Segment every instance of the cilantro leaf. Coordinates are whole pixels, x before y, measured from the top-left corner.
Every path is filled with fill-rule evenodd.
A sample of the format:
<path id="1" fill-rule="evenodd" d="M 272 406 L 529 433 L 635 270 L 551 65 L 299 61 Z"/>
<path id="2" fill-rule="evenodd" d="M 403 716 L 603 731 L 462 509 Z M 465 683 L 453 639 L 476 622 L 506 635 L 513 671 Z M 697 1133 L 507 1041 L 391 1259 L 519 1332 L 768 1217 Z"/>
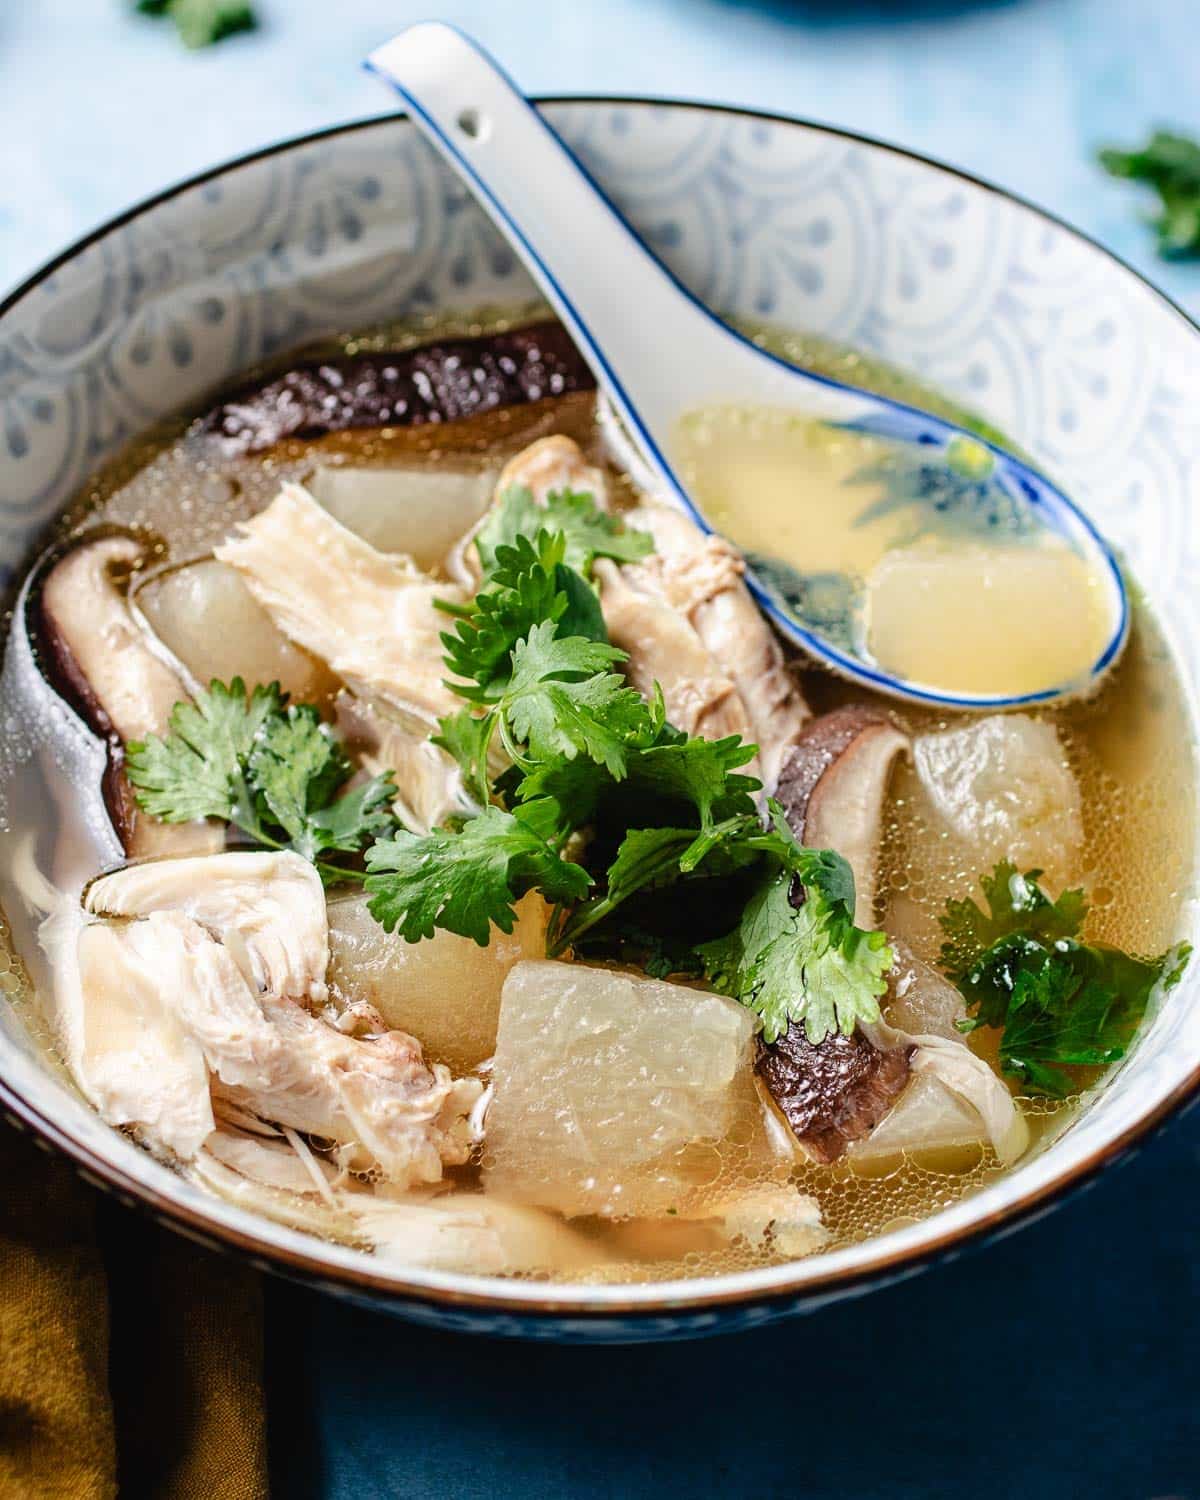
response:
<path id="1" fill-rule="evenodd" d="M 753 758 L 757 749 L 732 736 L 716 741 L 688 737 L 662 721 L 661 702 L 638 707 L 624 727 L 623 774 L 619 781 L 602 766 L 579 757 L 571 761 L 557 760 L 535 763 L 514 789 L 517 800 L 548 796 L 558 801 L 564 828 L 576 828 L 589 822 L 603 804 L 603 821 L 609 826 L 641 809 L 664 808 L 668 818 L 681 813 L 688 804 L 695 809 L 701 828 L 710 828 L 716 819 L 757 812 L 753 795 L 762 785 L 754 778 L 735 774 L 735 768 Z"/>
<path id="2" fill-rule="evenodd" d="M 313 705 L 288 706 L 277 684 L 256 687 L 248 696 L 242 679 L 236 677 L 227 687 L 216 680 L 192 702 L 177 703 L 170 717 L 168 735 L 128 746 L 126 770 L 140 808 L 163 821 L 175 823 L 211 816 L 231 822 L 262 846 L 292 849 L 317 865 L 323 879 L 334 881 L 353 876 L 353 870 L 323 863 L 318 856 L 328 850 L 355 854 L 373 837 L 395 826 L 389 803 L 395 792 L 390 775 L 375 777 L 340 796 L 336 795 L 352 774 L 353 765 Z"/>
<path id="3" fill-rule="evenodd" d="M 466 789 L 479 805 L 486 805 L 489 800 L 488 771 L 488 754 L 495 726 L 495 716 L 489 713 L 477 717 L 470 708 L 464 708 L 457 713 L 439 719 L 439 733 L 431 737 L 433 743 L 446 751 L 460 765 Z"/>
<path id="4" fill-rule="evenodd" d="M 245 763 L 265 722 L 280 711 L 283 699 L 278 684 L 256 687 L 248 697 L 243 679 L 235 678 L 227 687 L 216 680 L 197 694 L 195 702 L 181 702 L 172 709 L 167 737 L 152 736 L 127 746 L 125 768 L 141 809 L 170 824 L 210 817 L 253 823 L 253 796 L 247 784 Z"/>
<path id="5" fill-rule="evenodd" d="M 335 793 L 350 777 L 354 767 L 312 705 L 294 705 L 266 720 L 248 760 L 248 774 L 264 805 L 264 821 L 282 828 L 292 848 L 310 861 L 326 850 L 356 852 L 374 834 L 389 829 L 394 821 L 388 805 L 395 791 L 390 774 L 374 778 L 335 801 Z"/>
<path id="6" fill-rule="evenodd" d="M 1111 176 L 1144 183 L 1156 192 L 1160 201 L 1160 212 L 1151 222 L 1156 232 L 1159 252 L 1165 259 L 1200 254 L 1200 143 L 1186 136 L 1160 130 L 1154 132 L 1143 147 L 1130 151 L 1106 149 L 1099 153 L 1099 162 Z"/>
<path id="7" fill-rule="evenodd" d="M 390 839 L 376 842 L 368 853 L 366 887 L 371 896 L 369 910 L 388 932 L 398 929 L 408 943 L 431 937 L 437 927 L 472 938 L 482 947 L 488 944 L 492 924 L 508 934 L 515 924 L 514 904 L 535 886 L 552 902 L 573 902 L 585 895 L 591 880 L 581 867 L 563 860 L 528 821 L 490 805 L 456 832 L 438 829 L 423 837 L 400 831 Z"/>
<path id="8" fill-rule="evenodd" d="M 1011 862 L 1001 860 L 990 874 L 979 878 L 989 908 L 986 913 L 971 899 L 951 900 L 939 920 L 946 938 L 941 951 L 942 966 L 955 983 L 971 969 L 983 952 L 1003 938 L 1017 934 L 1049 943 L 1078 935 L 1087 914 L 1087 902 L 1082 889 L 1066 890 L 1052 903 L 1038 884 L 1042 871 L 1034 869 L 1022 876 Z"/>
<path id="9" fill-rule="evenodd" d="M 309 810 L 306 828 L 307 847 L 296 841 L 295 848 L 312 860 L 321 851 L 359 852 L 370 837 L 393 829 L 397 821 L 390 805 L 397 791 L 390 772 L 372 777 L 326 804 Z"/>
<path id="10" fill-rule="evenodd" d="M 599 510 L 591 494 L 566 489 L 549 493 L 544 506 L 539 506 L 528 488 L 515 484 L 507 488 L 477 534 L 476 544 L 485 576 L 493 572 L 500 547 L 514 545 L 520 536 L 533 537 L 542 529 L 563 534 L 565 547 L 564 562 L 586 578 L 596 557 L 607 557 L 623 563 L 642 559 L 654 550 L 650 534 L 626 528 L 619 520 Z"/>
<path id="11" fill-rule="evenodd" d="M 517 643 L 512 653 L 512 675 L 500 706 L 516 739 L 527 743 L 534 758 L 545 761 L 559 756 L 569 760 L 581 753 L 605 766 L 615 778 L 623 776 L 625 739 L 645 721 L 648 709 L 640 695 L 608 668 L 625 659 L 625 654 L 613 647 L 578 637 L 558 637 L 552 621 L 534 626 L 526 639 Z"/>
<path id="12" fill-rule="evenodd" d="M 599 597 L 595 589 L 579 572 L 561 562 L 555 567 L 554 578 L 556 588 L 565 597 L 566 605 L 557 621 L 560 635 L 576 636 L 607 644 L 609 638 Z"/>
<path id="13" fill-rule="evenodd" d="M 590 585 L 562 561 L 566 544 L 563 535 L 542 530 L 533 538 L 523 535 L 498 548 L 495 567 L 488 586 L 479 592 L 471 606 L 454 609 L 458 617 L 454 631 L 441 634 L 447 669 L 461 680 L 450 684 L 459 695 L 477 702 L 494 701 L 502 695 L 511 675 L 511 652 L 538 624 L 556 623 L 559 635 L 607 643 L 608 639 L 598 598 Z"/>
<path id="14" fill-rule="evenodd" d="M 564 538 L 541 531 L 534 541 L 522 534 L 500 548 L 500 556 L 490 586 L 477 593 L 473 607 L 457 621 L 455 631 L 441 634 L 447 669 L 457 677 L 474 681 L 451 684 L 461 696 L 481 702 L 498 698 L 510 676 L 512 651 L 538 624 L 557 622 L 567 610 L 568 596 L 558 587 L 556 572 L 565 551 Z"/>
<path id="15" fill-rule="evenodd" d="M 1169 988 L 1179 979 L 1191 951 L 1182 946 L 1154 960 L 1144 960 L 1107 946 L 1086 944 L 1077 939 L 1088 909 L 1081 890 L 1069 890 L 1052 903 L 1040 886 L 1036 869 L 1021 876 L 1012 864 L 1003 862 L 981 880 L 989 908 L 986 914 L 972 901 L 951 901 L 941 921 L 947 938 L 942 951 L 942 964 L 962 993 L 971 1018 L 959 1026 L 964 1032 L 983 1025 L 1000 1029 L 1000 1066 L 1029 1090 L 1063 1098 L 1077 1086 L 1067 1068 L 1108 1065 L 1123 1056 L 1157 987 Z"/>
<path id="16" fill-rule="evenodd" d="M 859 930 L 853 922 L 853 875 L 845 861 L 832 851 L 799 851 L 820 857 L 802 862 L 813 883 L 805 886 L 805 899 L 797 908 L 792 901 L 792 877 L 805 875 L 789 867 L 768 876 L 745 906 L 738 924 L 727 935 L 697 948 L 710 980 L 720 992 L 733 995 L 762 1017 L 764 1041 L 775 1042 L 793 1021 L 804 1023 L 808 1038 L 814 1045 L 838 1030 L 849 1035 L 858 1023 L 879 1020 L 879 1004 L 894 957 L 883 933 Z"/>

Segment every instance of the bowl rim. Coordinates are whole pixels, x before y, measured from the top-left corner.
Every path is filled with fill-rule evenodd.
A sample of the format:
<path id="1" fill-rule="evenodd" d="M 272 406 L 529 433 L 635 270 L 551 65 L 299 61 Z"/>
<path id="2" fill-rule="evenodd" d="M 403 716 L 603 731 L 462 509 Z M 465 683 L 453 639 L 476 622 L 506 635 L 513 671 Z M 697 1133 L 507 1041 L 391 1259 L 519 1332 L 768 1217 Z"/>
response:
<path id="1" fill-rule="evenodd" d="M 502 1280 L 466 1277 L 461 1287 L 405 1279 L 403 1266 L 380 1273 L 373 1258 L 361 1252 L 353 1264 L 341 1264 L 316 1251 L 292 1249 L 207 1214 L 139 1179 L 74 1135 L 0 1076 L 0 1106 L 13 1122 L 63 1153 L 86 1181 L 212 1248 L 249 1257 L 258 1267 L 344 1295 L 362 1295 L 375 1302 L 433 1304 L 444 1309 L 600 1324 L 617 1317 L 687 1316 L 739 1305 L 802 1304 L 858 1291 L 917 1272 L 954 1252 L 1025 1225 L 1095 1178 L 1101 1170 L 1147 1142 L 1167 1120 L 1200 1095 L 1200 1060 L 1153 1108 L 1056 1177 L 964 1224 L 937 1234 L 921 1247 L 888 1249 L 886 1235 L 869 1261 L 787 1281 L 778 1277 L 765 1287 L 720 1287 L 721 1277 L 623 1287 L 545 1285 L 513 1283 L 509 1294 Z M 1191 331 L 1200 336 L 1200 322 L 1134 266 L 1089 234 L 1022 195 L 933 156 L 860 131 L 778 111 L 666 95 L 572 93 L 532 95 L 535 106 L 620 106 L 666 107 L 805 128 L 850 143 L 864 145 L 937 170 L 1024 209 L 1074 236 L 1130 276 Z M 222 161 L 159 190 L 100 223 L 26 276 L 0 299 L 0 321 L 54 273 L 110 234 L 180 195 L 238 169 L 327 140 L 408 120 L 406 111 L 393 111 L 328 126 L 284 139 Z"/>

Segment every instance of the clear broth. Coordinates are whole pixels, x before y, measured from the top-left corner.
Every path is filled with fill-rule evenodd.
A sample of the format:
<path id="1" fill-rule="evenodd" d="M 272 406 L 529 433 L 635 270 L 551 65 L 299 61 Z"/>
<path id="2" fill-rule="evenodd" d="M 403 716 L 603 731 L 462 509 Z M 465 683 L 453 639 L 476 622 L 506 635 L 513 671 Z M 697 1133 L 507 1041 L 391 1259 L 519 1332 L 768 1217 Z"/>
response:
<path id="1" fill-rule="evenodd" d="M 1085 839 L 1082 878 L 1093 899 L 1087 935 L 1141 953 L 1159 952 L 1178 937 L 1183 903 L 1192 886 L 1195 837 L 1193 749 L 1182 687 L 1153 618 L 1139 605 L 1129 648 L 1097 697 L 1042 711 L 1059 730 L 1082 791 Z M 541 435 L 565 431 L 600 461 L 592 397 L 568 396 L 447 426 L 343 434 L 311 442 L 285 442 L 265 456 L 214 461 L 177 419 L 149 432 L 95 476 L 60 520 L 60 536 L 100 522 L 134 529 L 153 541 L 153 560 L 145 575 L 205 555 L 235 522 L 269 503 L 283 478 L 306 479 L 317 465 L 493 466 Z M 973 1149 L 938 1158 L 902 1156 L 879 1164 L 796 1165 L 789 1179 L 819 1201 L 832 1250 L 926 1218 L 983 1187 L 1003 1172 L 989 1151 Z M 879 916 L 901 930 L 920 958 L 936 961 L 939 936 L 936 918 L 947 897 L 974 894 L 981 869 L 922 816 L 910 767 L 896 777 L 885 833 Z M 721 1273 L 774 1261 L 769 1248 L 753 1250 L 743 1242 L 718 1245 L 704 1228 L 671 1218 L 641 1222 L 572 1221 L 596 1243 L 598 1281 L 659 1280 Z M 997 435 L 938 396 L 883 365 L 809 337 L 756 329 L 762 344 L 820 371 L 906 398 Z M 531 309 L 515 316 L 382 329 L 328 346 L 341 352 L 411 345 L 443 334 L 490 332 L 535 315 Z M 46 1040 L 26 970 L 4 925 L 0 930 L 0 990 Z M 713 1189 L 721 1191 L 769 1180 L 744 1143 L 727 1140 L 714 1149 Z M 815 712 L 871 696 L 817 670 L 796 667 Z M 1062 1132 L 1080 1102 L 1080 1094 L 1067 1101 L 1026 1100 L 1024 1106 L 1038 1144 Z M 911 731 L 963 722 L 879 701 Z M 457 1187 L 479 1188 L 479 1162 L 447 1173 Z M 48 805 L 32 812 L 32 826 L 56 827 L 56 811 Z M 635 497 L 625 475 L 613 474 L 618 503 Z M 14 840 L 8 836 L 0 858 L 12 859 Z M 986 1055 L 989 1032 L 972 1038 Z"/>

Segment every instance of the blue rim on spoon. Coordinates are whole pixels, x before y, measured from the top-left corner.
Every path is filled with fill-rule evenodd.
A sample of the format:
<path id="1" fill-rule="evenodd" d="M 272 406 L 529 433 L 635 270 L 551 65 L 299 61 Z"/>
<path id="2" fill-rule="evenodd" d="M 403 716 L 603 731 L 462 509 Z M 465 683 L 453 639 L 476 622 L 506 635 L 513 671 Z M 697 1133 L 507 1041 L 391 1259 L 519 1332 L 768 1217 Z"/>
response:
<path id="1" fill-rule="evenodd" d="M 1109 633 L 1094 662 L 1070 681 L 1024 693 L 969 693 L 907 680 L 829 639 L 791 611 L 751 570 L 746 578 L 758 603 L 780 633 L 840 675 L 895 698 L 958 711 L 1017 708 L 1088 692 L 1115 662 L 1128 638 L 1131 607 L 1118 558 L 1092 522 L 1056 485 L 990 441 L 909 404 L 868 393 L 840 381 L 800 369 L 761 348 L 717 317 L 646 247 L 578 159 L 477 41 L 444 22 L 423 22 L 374 51 L 363 65 L 401 96 L 414 121 L 459 174 L 513 246 L 562 319 L 594 371 L 631 446 L 660 489 L 709 534 L 715 530 L 687 492 L 664 453 L 662 410 L 647 412 L 646 391 L 636 402 L 608 349 L 593 332 L 594 318 L 585 317 L 576 290 L 570 290 L 529 227 L 547 206 L 524 194 L 524 216 L 512 206 L 533 173 L 512 140 L 537 154 L 559 193 L 574 192 L 573 209 L 592 212 L 591 231 L 603 235 L 605 275 L 627 287 L 630 277 L 652 267 L 653 278 L 642 286 L 664 286 L 716 352 L 708 364 L 769 370 L 781 388 L 803 386 L 809 414 L 857 431 L 915 446 L 945 450 L 955 439 L 966 439 L 992 458 L 992 481 L 1041 525 L 1091 562 L 1104 591 Z M 493 135 L 496 115 L 505 124 L 505 151 L 493 140 L 488 170 L 478 162 Z M 470 101 L 490 95 L 491 106 L 478 111 Z M 619 329 L 608 307 L 599 321 Z M 522 167 L 511 173 L 508 162 L 520 159 Z M 574 281 L 584 282 L 577 259 Z"/>

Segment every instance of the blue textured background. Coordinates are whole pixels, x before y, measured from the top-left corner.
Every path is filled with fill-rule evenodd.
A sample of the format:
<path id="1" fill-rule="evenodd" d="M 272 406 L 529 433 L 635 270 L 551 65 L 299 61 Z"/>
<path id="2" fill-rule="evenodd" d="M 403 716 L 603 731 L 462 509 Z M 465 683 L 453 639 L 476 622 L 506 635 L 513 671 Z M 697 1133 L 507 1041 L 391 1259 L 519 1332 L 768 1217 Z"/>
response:
<path id="1" fill-rule="evenodd" d="M 1197 1345 L 1200 1113 L 1192 1112 L 1127 1165 L 1036 1227 L 905 1285 L 763 1332 L 692 1345 L 597 1350 L 498 1344 L 418 1331 L 273 1283 L 269 1301 L 271 1439 L 276 1493 L 288 1499 L 352 1500 L 666 1496 L 931 1497 L 1200 1497 Z M 1104 179 L 1090 163 L 1098 143 L 1132 140 L 1160 121 L 1200 130 L 1200 8 L 1197 0 L 481 0 L 439 7 L 388 0 L 257 0 L 263 30 L 199 55 L 184 54 L 165 25 L 131 17 L 125 0 L 4 0 L 0 5 L 0 285 L 15 282 L 74 237 L 137 198 L 230 155 L 385 106 L 356 63 L 374 43 L 433 10 L 475 32 L 532 92 L 649 92 L 752 104 L 861 129 L 949 160 L 1029 196 L 1091 232 L 1200 314 L 1200 269 L 1156 262 L 1129 191 Z"/>

